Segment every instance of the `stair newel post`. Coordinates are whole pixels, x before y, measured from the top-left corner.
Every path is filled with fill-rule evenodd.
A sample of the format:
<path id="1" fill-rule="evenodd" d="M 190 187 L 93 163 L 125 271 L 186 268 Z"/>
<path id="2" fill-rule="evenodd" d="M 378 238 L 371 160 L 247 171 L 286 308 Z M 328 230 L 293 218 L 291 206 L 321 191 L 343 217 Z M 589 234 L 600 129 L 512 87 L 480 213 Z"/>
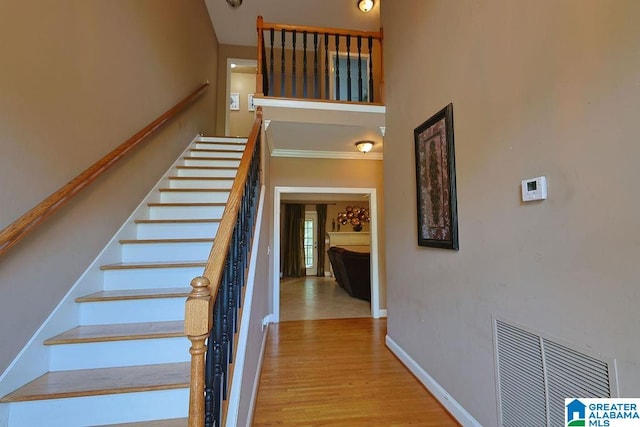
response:
<path id="1" fill-rule="evenodd" d="M 206 347 L 205 343 L 212 325 L 212 299 L 210 291 L 210 281 L 205 277 L 196 277 L 191 282 L 192 289 L 185 304 L 185 333 L 191 342 L 190 352 L 191 356 L 190 392 L 189 405 L 189 426 L 204 426 L 205 402 L 204 394 L 205 386 L 205 359 Z"/>
<path id="2" fill-rule="evenodd" d="M 256 94 L 264 94 L 264 88 L 263 86 L 264 80 L 263 73 L 267 70 L 263 70 L 264 51 L 263 28 L 263 17 L 258 15 L 257 22 L 258 41 L 257 62 L 256 89 Z"/>

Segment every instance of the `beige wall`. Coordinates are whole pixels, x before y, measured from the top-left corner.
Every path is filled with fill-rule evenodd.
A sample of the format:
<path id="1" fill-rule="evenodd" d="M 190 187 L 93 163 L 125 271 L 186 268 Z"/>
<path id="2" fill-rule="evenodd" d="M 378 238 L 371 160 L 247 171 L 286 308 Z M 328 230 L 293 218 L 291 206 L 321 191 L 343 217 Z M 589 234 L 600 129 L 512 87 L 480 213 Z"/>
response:
<path id="1" fill-rule="evenodd" d="M 640 203 L 636 195 L 640 178 L 637 116 L 640 109 L 640 58 L 638 54 L 640 3 L 636 1 L 517 1 L 505 0 L 421 1 L 399 0 L 383 10 L 387 112 L 384 161 L 385 211 L 394 217 L 386 223 L 389 335 L 484 426 L 497 425 L 495 369 L 492 335 L 493 314 L 583 348 L 617 359 L 620 394 L 625 397 L 640 396 L 640 343 L 638 337 L 638 260 L 640 256 Z M 417 247 L 413 129 L 451 101 L 454 105 L 454 116 L 460 243 L 460 252 Z M 549 187 L 549 200 L 524 204 L 520 200 L 520 180 L 546 174 Z"/>
<path id="2" fill-rule="evenodd" d="M 255 74 L 240 73 L 232 72 L 230 84 L 231 93 L 239 93 L 240 106 L 240 110 L 229 112 L 230 127 L 230 136 L 235 136 L 248 137 L 255 119 L 255 111 L 248 111 L 248 95 L 255 93 Z"/>
<path id="3" fill-rule="evenodd" d="M 216 82 L 217 43 L 204 3 L 200 0 L 138 0 L 119 2 L 107 0 L 62 0 L 58 2 L 7 0 L 0 3 L 0 38 L 3 42 L 0 72 L 0 138 L 2 149 L 0 164 L 0 227 L 4 227 L 125 140 L 205 81 Z M 213 84 L 207 94 L 104 175 L 0 260 L 0 368 L 2 372 L 156 181 L 198 132 L 213 134 L 216 90 Z"/>
<path id="4" fill-rule="evenodd" d="M 216 121 L 216 129 L 215 134 L 220 136 L 225 135 L 226 116 L 226 112 L 228 108 L 228 99 L 226 91 L 227 67 L 227 60 L 231 58 L 234 59 L 240 59 L 257 60 L 257 48 L 252 46 L 220 45 L 218 51 L 217 74 L 217 93 L 216 104 L 217 108 Z"/>
<path id="5" fill-rule="evenodd" d="M 380 308 L 386 308 L 386 265 L 385 261 L 384 204 L 385 194 L 383 190 L 382 161 L 350 160 L 291 158 L 269 157 L 270 180 L 268 197 L 273 198 L 273 189 L 277 186 L 316 187 L 345 187 L 344 176 L 350 176 L 349 188 L 376 188 L 378 213 L 379 265 L 380 289 Z M 273 221 L 271 221 L 271 243 L 273 240 Z"/>

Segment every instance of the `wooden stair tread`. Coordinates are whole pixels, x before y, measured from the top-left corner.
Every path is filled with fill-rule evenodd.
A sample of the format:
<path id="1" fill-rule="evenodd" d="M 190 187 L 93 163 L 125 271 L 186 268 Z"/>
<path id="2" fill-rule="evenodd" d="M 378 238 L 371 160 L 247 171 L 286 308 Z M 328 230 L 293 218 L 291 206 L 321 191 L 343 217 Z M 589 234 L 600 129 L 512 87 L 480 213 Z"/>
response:
<path id="1" fill-rule="evenodd" d="M 159 268 L 194 267 L 203 267 L 206 265 L 206 261 L 199 261 L 197 262 L 147 262 L 121 263 L 117 263 L 104 265 L 99 268 L 102 270 L 115 270 L 128 269 L 151 268 Z"/>
<path id="2" fill-rule="evenodd" d="M 224 139 L 230 139 L 234 141 L 196 141 L 197 144 L 246 144 L 248 137 L 234 136 L 214 135 L 210 135 L 205 137 L 209 139 L 215 138 Z"/>
<path id="3" fill-rule="evenodd" d="M 191 152 L 202 153 L 243 153 L 244 149 L 243 150 L 244 145 L 238 149 L 199 149 L 197 148 L 188 150 Z"/>
<path id="4" fill-rule="evenodd" d="M 147 339 L 168 338 L 184 336 L 184 321 L 178 321 L 153 322 L 99 325 L 93 325 L 79 326 L 44 341 L 45 345 L 75 344 L 80 343 L 121 341 Z"/>
<path id="5" fill-rule="evenodd" d="M 182 206 L 199 206 L 197 207 L 204 206 L 223 206 L 227 204 L 223 202 L 207 203 L 170 203 L 156 202 L 152 202 L 154 203 L 149 203 L 146 205 L 155 207 L 160 206 L 175 206 L 173 207 Z"/>
<path id="6" fill-rule="evenodd" d="M 229 181 L 233 181 L 235 179 L 232 177 L 187 177 L 175 176 L 171 176 L 167 179 L 174 180 L 201 180 L 208 181 L 206 180 L 214 181 L 225 180 Z"/>
<path id="7" fill-rule="evenodd" d="M 239 163 L 240 159 L 224 157 L 204 157 L 190 156 L 186 156 L 182 158 L 184 159 L 182 160 L 204 160 L 221 161 L 219 160 L 228 161 L 235 161 Z"/>
<path id="8" fill-rule="evenodd" d="M 230 189 L 205 188 L 160 188 L 159 191 L 162 192 L 230 192 Z"/>
<path id="9" fill-rule="evenodd" d="M 237 170 L 238 168 L 239 167 L 227 166 L 176 166 L 176 169 L 183 169 L 204 170 Z"/>
<path id="10" fill-rule="evenodd" d="M 188 422 L 188 418 L 178 418 L 176 419 L 154 420 L 150 421 L 129 423 L 121 423 L 108 425 L 96 426 L 92 427 L 107 427 L 111 426 L 126 427 L 187 427 Z"/>
<path id="11" fill-rule="evenodd" d="M 40 400 L 113 394 L 175 389 L 189 387 L 190 371 L 190 362 L 165 364 L 77 370 L 49 372 L 0 399 L 0 403 Z"/>
<path id="12" fill-rule="evenodd" d="M 124 244 L 145 244 L 168 243 L 206 243 L 208 242 L 213 243 L 214 239 L 212 238 L 184 238 L 180 239 L 125 239 L 119 240 L 119 243 Z"/>
<path id="13" fill-rule="evenodd" d="M 102 291 L 77 298 L 75 301 L 79 303 L 88 302 L 122 301 L 126 300 L 149 299 L 187 297 L 191 289 L 187 287 L 177 287 L 175 288 L 138 289 L 133 289 L 106 291 Z"/>
<path id="14" fill-rule="evenodd" d="M 136 219 L 134 222 L 137 224 L 159 224 L 180 223 L 211 223 L 220 222 L 222 219 L 209 218 L 211 219 Z"/>

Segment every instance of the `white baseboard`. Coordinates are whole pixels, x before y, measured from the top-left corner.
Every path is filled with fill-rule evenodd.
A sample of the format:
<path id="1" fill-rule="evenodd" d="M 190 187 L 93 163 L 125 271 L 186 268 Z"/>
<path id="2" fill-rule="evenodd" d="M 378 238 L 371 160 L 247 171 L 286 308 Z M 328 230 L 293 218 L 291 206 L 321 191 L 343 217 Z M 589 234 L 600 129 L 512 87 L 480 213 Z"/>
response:
<path id="1" fill-rule="evenodd" d="M 458 422 L 464 426 L 477 427 L 483 426 L 468 412 L 438 383 L 412 358 L 392 339 L 387 335 L 385 339 L 386 345 L 429 391 L 449 412 Z"/>
<path id="2" fill-rule="evenodd" d="M 248 410 L 246 427 L 251 427 L 253 424 L 253 420 L 259 385 L 263 363 L 266 345 L 266 341 L 269 325 L 267 322 L 266 329 L 263 334 L 263 338 L 259 356 L 258 367 L 254 380 L 250 403 Z"/>
<path id="3" fill-rule="evenodd" d="M 378 309 L 378 314 L 379 318 L 386 318 L 387 316 L 387 310 L 385 309 L 380 309 L 379 311 Z"/>

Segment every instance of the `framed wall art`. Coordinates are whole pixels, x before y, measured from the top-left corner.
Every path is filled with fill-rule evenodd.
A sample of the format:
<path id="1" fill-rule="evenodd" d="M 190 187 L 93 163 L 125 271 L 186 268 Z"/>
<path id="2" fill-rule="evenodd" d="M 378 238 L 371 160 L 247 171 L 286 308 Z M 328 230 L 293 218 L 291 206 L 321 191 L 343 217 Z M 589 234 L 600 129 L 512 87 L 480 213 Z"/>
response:
<path id="1" fill-rule="evenodd" d="M 458 233 L 456 187 L 454 148 L 453 105 L 449 104 L 414 130 L 417 194 L 418 245 L 423 246 L 459 250 Z"/>
<path id="2" fill-rule="evenodd" d="M 230 93 L 229 110 L 234 111 L 238 111 L 240 110 L 240 106 L 239 93 Z"/>

